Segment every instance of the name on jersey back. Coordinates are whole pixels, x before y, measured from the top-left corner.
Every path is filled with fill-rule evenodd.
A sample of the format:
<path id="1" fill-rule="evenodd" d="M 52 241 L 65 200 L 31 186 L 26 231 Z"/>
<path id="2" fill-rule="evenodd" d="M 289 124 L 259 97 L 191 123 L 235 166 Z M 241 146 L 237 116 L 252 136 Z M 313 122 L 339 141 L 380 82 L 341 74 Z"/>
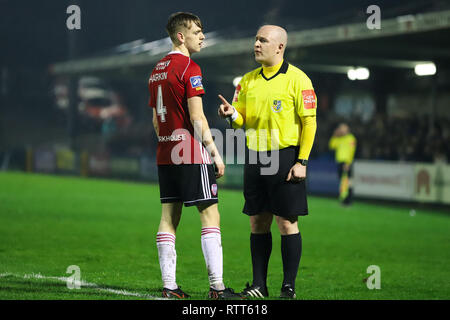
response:
<path id="1" fill-rule="evenodd" d="M 162 72 L 164 73 L 156 73 L 151 76 L 149 80 L 149 82 L 152 82 L 150 83 L 157 81 L 166 80 L 167 78 L 167 72 Z"/>
<path id="2" fill-rule="evenodd" d="M 151 76 L 149 80 L 149 82 L 153 82 L 157 81 L 166 80 L 167 78 L 167 72 L 163 72 L 159 73 L 156 73 Z M 163 61 L 158 63 L 155 68 L 156 71 L 160 71 L 163 70 L 168 67 L 171 61 L 172 60 L 166 60 L 168 61 Z"/>

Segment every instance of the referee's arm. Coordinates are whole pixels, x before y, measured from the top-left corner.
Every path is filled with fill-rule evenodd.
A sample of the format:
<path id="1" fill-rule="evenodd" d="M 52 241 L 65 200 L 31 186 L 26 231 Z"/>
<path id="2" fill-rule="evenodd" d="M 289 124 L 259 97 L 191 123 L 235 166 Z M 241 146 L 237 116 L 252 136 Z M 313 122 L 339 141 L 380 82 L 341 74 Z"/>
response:
<path id="1" fill-rule="evenodd" d="M 314 141 L 316 130 L 317 129 L 316 116 L 304 116 L 300 117 L 301 122 L 302 126 L 302 130 L 299 143 L 300 147 L 299 156 L 298 154 L 298 159 L 303 159 L 308 160 Z"/>
<path id="2" fill-rule="evenodd" d="M 244 118 L 242 114 L 238 112 L 236 108 L 235 108 L 230 104 L 227 101 L 222 95 L 218 95 L 218 96 L 222 102 L 222 103 L 219 107 L 218 112 L 219 116 L 223 118 L 229 118 L 230 123 L 233 128 L 241 128 L 244 124 Z"/>
<path id="3" fill-rule="evenodd" d="M 300 149 L 298 159 L 308 160 L 313 144 L 317 125 L 316 122 L 316 115 L 312 116 L 301 116 L 300 118 L 302 126 L 302 131 L 299 139 Z M 289 171 L 286 181 L 291 181 L 296 182 L 302 180 L 306 178 L 306 167 L 300 163 L 296 162 Z"/>
<path id="4" fill-rule="evenodd" d="M 330 150 L 335 150 L 337 147 L 337 141 L 338 137 L 335 135 L 334 135 L 330 138 L 329 142 L 329 146 L 328 144 Z"/>

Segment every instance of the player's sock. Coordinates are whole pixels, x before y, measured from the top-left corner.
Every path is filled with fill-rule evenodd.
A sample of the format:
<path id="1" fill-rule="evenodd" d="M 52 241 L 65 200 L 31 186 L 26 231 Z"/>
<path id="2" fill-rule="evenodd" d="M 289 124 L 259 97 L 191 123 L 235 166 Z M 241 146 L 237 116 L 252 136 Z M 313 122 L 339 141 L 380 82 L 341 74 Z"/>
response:
<path id="1" fill-rule="evenodd" d="M 271 254 L 272 248 L 272 237 L 271 232 L 263 234 L 257 234 L 251 233 L 250 239 L 251 255 L 252 259 L 253 275 L 253 285 L 264 287 L 266 286 L 267 274 L 269 259 Z"/>
<path id="2" fill-rule="evenodd" d="M 204 257 L 208 273 L 210 283 L 210 287 L 216 290 L 224 290 L 225 288 L 223 281 L 223 254 L 222 249 L 220 227 L 204 227 L 201 231 L 201 244 Z"/>
<path id="3" fill-rule="evenodd" d="M 163 287 L 172 290 L 178 289 L 176 282 L 176 261 L 177 257 L 175 247 L 175 240 L 176 238 L 174 234 L 166 232 L 158 232 L 156 237 L 156 241 L 158 252 L 160 266 L 162 275 Z"/>
<path id="4" fill-rule="evenodd" d="M 299 266 L 301 256 L 302 248 L 302 241 L 300 232 L 296 234 L 286 235 L 281 235 L 281 249 L 283 265 L 283 271 L 284 275 L 283 284 L 289 284 L 293 288 L 295 288 L 295 281 L 297 274 Z"/>

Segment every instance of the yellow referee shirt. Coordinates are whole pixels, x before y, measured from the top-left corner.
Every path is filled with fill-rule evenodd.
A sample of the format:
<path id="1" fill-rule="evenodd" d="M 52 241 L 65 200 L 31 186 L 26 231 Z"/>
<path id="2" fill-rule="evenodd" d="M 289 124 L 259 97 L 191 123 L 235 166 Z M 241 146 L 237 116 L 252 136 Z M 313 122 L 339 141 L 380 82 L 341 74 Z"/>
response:
<path id="1" fill-rule="evenodd" d="M 316 124 L 315 120 L 317 105 L 317 99 L 311 81 L 302 70 L 282 60 L 280 65 L 270 68 L 260 67 L 244 75 L 236 89 L 232 104 L 238 113 L 237 117 L 233 122 L 233 127 L 238 128 L 245 125 L 248 148 L 255 151 L 263 151 L 280 149 L 292 146 L 298 146 L 301 140 L 310 146 L 302 151 L 301 147 L 299 158 L 308 159 L 314 138 Z M 313 133 L 306 136 L 302 129 L 307 117 L 313 119 Z M 273 69 L 279 70 L 271 75 Z"/>
<path id="2" fill-rule="evenodd" d="M 356 148 L 356 139 L 353 134 L 350 133 L 343 136 L 338 137 L 334 136 L 330 139 L 329 144 L 329 148 L 335 151 L 335 156 L 336 162 L 341 163 L 351 164 L 353 161 Z"/>

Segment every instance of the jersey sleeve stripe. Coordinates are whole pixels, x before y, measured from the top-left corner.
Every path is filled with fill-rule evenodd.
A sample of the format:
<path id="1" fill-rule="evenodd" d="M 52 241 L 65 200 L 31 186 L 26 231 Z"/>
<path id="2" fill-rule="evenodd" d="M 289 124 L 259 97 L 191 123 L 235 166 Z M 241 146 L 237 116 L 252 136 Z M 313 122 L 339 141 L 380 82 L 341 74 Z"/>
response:
<path id="1" fill-rule="evenodd" d="M 186 72 L 189 66 L 191 61 L 190 57 L 189 56 L 189 60 L 187 65 L 181 77 L 181 80 L 183 80 L 184 75 Z"/>

